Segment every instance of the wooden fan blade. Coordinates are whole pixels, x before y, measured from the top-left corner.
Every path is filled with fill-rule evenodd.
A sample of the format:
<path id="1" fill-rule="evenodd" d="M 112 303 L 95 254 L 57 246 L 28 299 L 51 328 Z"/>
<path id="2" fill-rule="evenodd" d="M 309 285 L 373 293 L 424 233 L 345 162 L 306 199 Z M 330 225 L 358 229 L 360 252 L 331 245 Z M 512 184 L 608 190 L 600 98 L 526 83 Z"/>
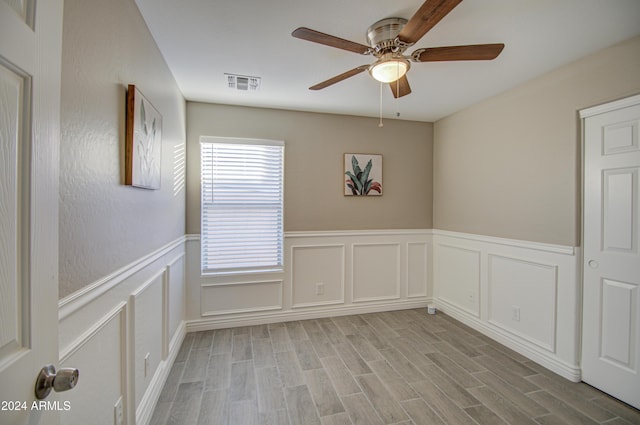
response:
<path id="1" fill-rule="evenodd" d="M 417 59 L 420 62 L 443 61 L 457 61 L 480 60 L 491 60 L 496 58 L 504 48 L 504 44 L 498 43 L 496 44 L 468 45 L 458 46 L 452 46 L 422 49 L 418 50 Z"/>
<path id="2" fill-rule="evenodd" d="M 322 89 L 353 76 L 358 74 L 368 69 L 370 65 L 363 65 L 356 68 L 352 69 L 334 77 L 322 82 L 315 85 L 309 88 L 311 90 L 318 90 Z"/>
<path id="3" fill-rule="evenodd" d="M 300 27 L 292 32 L 292 36 L 301 39 L 349 51 L 361 54 L 368 54 L 371 49 L 367 46 L 357 43 L 337 37 L 320 32 L 304 27 Z"/>
<path id="4" fill-rule="evenodd" d="M 411 89 L 406 75 L 405 75 L 398 80 L 390 83 L 389 82 L 389 86 L 393 94 L 394 98 L 402 97 L 411 93 Z"/>
<path id="5" fill-rule="evenodd" d="M 420 8 L 416 12 L 402 29 L 398 35 L 399 39 L 406 43 L 415 43 L 431 29 L 463 0 L 426 0 Z"/>

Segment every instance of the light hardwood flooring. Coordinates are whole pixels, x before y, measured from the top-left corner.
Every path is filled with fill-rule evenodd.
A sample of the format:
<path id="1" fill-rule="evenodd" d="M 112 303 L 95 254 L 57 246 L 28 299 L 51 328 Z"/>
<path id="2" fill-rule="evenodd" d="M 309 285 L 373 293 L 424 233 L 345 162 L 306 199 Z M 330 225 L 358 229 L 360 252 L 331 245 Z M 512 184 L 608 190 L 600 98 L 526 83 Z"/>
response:
<path id="1" fill-rule="evenodd" d="M 585 384 L 570 382 L 440 312 L 428 316 L 425 309 L 417 309 L 292 322 L 192 333 L 187 335 L 161 394 L 151 421 L 152 425 L 324 425 L 521 424 L 544 425 L 567 424 L 640 424 L 640 412 L 629 407 Z"/>

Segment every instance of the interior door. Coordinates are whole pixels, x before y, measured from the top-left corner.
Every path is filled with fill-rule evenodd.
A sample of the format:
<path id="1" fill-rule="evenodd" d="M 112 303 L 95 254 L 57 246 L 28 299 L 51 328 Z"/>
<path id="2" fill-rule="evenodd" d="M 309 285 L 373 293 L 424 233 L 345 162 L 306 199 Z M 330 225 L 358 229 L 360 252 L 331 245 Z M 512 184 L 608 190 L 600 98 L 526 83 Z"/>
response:
<path id="1" fill-rule="evenodd" d="M 8 425 L 21 424 L 59 424 L 58 407 L 65 408 L 56 394 L 47 398 L 48 404 L 39 404 L 34 395 L 35 382 L 39 371 L 46 364 L 57 366 L 58 352 L 58 151 L 60 132 L 60 77 L 63 0 L 0 0 L 0 404 L 0 423 Z"/>
<path id="2" fill-rule="evenodd" d="M 639 188 L 640 156 L 639 132 L 640 128 L 640 95 L 614 103 L 582 111 L 584 139 L 584 218 L 583 242 L 584 248 L 583 289 L 582 375 L 584 381 L 640 409 L 640 257 L 639 250 L 640 228 L 640 192 Z"/>

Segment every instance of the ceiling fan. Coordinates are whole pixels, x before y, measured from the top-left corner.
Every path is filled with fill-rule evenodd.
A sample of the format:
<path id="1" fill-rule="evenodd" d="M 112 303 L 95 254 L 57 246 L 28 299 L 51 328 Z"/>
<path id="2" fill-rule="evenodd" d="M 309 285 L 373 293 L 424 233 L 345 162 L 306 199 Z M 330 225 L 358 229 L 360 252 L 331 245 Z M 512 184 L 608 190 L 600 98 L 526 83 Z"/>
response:
<path id="1" fill-rule="evenodd" d="M 490 60 L 496 58 L 504 48 L 503 43 L 438 47 L 432 48 L 419 48 L 408 55 L 404 55 L 405 50 L 412 46 L 459 4 L 463 0 L 426 0 L 409 21 L 402 18 L 386 18 L 371 25 L 367 31 L 368 46 L 303 27 L 298 28 L 291 33 L 293 37 L 364 55 L 374 55 L 378 60 L 371 65 L 362 65 L 310 87 L 309 90 L 320 90 L 360 73 L 368 70 L 372 77 L 382 83 L 388 83 L 395 99 L 410 94 L 411 90 L 406 75 L 412 62 Z"/>

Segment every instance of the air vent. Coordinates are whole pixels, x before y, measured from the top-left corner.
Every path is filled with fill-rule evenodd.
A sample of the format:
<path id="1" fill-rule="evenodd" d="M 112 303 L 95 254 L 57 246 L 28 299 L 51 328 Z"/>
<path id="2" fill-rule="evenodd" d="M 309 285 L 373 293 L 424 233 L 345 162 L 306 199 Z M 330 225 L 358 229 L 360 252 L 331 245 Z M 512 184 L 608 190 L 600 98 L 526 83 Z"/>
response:
<path id="1" fill-rule="evenodd" d="M 228 88 L 241 91 L 255 91 L 259 90 L 261 81 L 260 77 L 238 75 L 225 73 L 227 80 Z"/>

